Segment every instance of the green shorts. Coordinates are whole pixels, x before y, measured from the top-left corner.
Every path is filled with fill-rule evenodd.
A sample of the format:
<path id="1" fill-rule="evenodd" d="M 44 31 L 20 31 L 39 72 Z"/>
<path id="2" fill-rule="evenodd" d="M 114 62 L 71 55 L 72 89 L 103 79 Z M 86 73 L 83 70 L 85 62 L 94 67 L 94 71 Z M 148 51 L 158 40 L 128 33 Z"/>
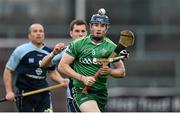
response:
<path id="1" fill-rule="evenodd" d="M 105 89 L 101 91 L 88 91 L 88 94 L 86 94 L 82 93 L 82 89 L 77 88 L 73 88 L 73 92 L 74 90 L 73 94 L 74 94 L 73 96 L 74 100 L 76 103 L 78 107 L 83 103 L 90 100 L 94 100 L 96 101 L 101 112 L 104 112 L 105 111 L 105 107 L 107 103 L 108 96 L 107 91 L 107 89 Z"/>

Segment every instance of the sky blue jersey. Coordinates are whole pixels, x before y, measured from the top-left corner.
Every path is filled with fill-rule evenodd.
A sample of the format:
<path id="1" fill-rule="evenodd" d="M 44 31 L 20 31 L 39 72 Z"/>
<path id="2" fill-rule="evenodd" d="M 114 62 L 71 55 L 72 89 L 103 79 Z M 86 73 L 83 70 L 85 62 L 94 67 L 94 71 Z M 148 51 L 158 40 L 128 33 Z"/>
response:
<path id="1" fill-rule="evenodd" d="M 13 52 L 8 61 L 5 67 L 13 71 L 17 74 L 16 85 L 19 89 L 28 90 L 34 90 L 46 87 L 48 86 L 46 79 L 46 77 L 48 73 L 48 71 L 52 71 L 55 70 L 55 66 L 54 65 L 45 69 L 39 67 L 39 62 L 41 59 L 52 51 L 51 49 L 45 46 L 38 48 L 30 42 L 28 43 L 22 44 L 22 45 L 17 47 Z"/>

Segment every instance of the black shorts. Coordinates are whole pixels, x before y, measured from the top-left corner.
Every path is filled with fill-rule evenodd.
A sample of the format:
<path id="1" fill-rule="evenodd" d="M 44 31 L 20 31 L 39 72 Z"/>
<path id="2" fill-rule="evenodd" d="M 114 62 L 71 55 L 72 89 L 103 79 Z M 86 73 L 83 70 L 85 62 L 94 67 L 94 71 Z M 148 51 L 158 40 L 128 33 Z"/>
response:
<path id="1" fill-rule="evenodd" d="M 49 92 L 44 92 L 37 94 L 32 95 L 23 97 L 18 97 L 16 98 L 16 102 L 17 108 L 19 112 L 42 112 L 52 110 L 51 99 L 50 92 L 48 91 Z M 21 90 L 17 90 L 17 94 L 21 94 L 25 92 L 29 92 L 27 91 Z"/>
<path id="2" fill-rule="evenodd" d="M 76 113 L 80 112 L 80 111 L 75 102 L 72 98 L 73 98 L 73 91 L 72 90 L 73 86 L 73 82 L 71 78 L 68 79 L 70 80 L 67 90 L 67 111 L 70 112 L 76 112 Z"/>

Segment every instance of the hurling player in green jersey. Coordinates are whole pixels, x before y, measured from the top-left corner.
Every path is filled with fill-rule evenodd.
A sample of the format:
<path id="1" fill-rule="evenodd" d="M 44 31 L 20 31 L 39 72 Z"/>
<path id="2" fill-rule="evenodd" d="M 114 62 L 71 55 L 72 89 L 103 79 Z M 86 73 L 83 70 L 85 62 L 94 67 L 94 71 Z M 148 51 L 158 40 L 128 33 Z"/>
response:
<path id="1" fill-rule="evenodd" d="M 98 13 L 100 14 L 95 14 L 91 17 L 90 24 L 90 35 L 89 35 L 84 38 L 80 38 L 72 42 L 68 48 L 66 52 L 62 58 L 58 66 L 59 71 L 60 71 L 68 76 L 73 78 L 74 92 L 74 100 L 77 104 L 79 108 L 82 112 L 102 112 L 105 110 L 105 106 L 107 103 L 108 94 L 107 93 L 107 81 L 108 75 L 109 75 L 116 78 L 121 78 L 125 76 L 125 68 L 123 62 L 120 60 L 116 62 L 113 63 L 113 69 L 108 66 L 102 66 L 100 63 L 93 61 L 93 58 L 108 58 L 115 49 L 117 45 L 112 42 L 109 38 L 105 36 L 110 24 L 108 16 L 107 15 Z M 86 94 L 82 93 L 82 89 L 86 86 L 91 86 L 90 90 L 88 90 L 88 94 Z M 93 77 L 98 70 L 100 70 L 101 76 L 99 77 L 95 80 Z M 72 69 L 69 65 L 73 63 L 74 63 L 74 67 Z"/>

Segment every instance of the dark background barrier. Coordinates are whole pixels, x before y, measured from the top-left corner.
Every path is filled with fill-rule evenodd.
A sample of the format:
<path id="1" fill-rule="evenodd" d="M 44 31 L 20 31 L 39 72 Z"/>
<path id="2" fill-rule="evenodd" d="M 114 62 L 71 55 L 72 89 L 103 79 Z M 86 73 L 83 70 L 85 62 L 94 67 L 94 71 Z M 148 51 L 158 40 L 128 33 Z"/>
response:
<path id="1" fill-rule="evenodd" d="M 180 91 L 179 93 L 178 89 L 164 88 L 112 88 L 110 89 L 109 90 L 109 99 L 107 107 L 107 111 L 112 112 L 180 112 Z"/>

